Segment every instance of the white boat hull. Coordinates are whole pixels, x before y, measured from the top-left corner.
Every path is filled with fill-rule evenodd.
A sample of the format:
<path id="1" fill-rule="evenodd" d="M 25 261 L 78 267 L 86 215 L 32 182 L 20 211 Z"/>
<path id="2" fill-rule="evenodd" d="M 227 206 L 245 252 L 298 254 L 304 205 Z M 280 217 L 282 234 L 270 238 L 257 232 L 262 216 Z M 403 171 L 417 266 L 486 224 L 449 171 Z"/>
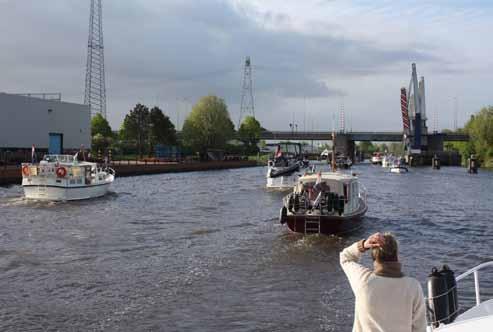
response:
<path id="1" fill-rule="evenodd" d="M 288 190 L 293 189 L 293 187 L 297 184 L 299 177 L 297 173 L 292 175 L 286 176 L 281 176 L 274 178 L 267 177 L 267 187 L 268 189 L 279 190 Z"/>
<path id="2" fill-rule="evenodd" d="M 104 196 L 108 192 L 111 182 L 107 182 L 109 183 L 82 187 L 63 187 L 35 185 L 29 186 L 23 186 L 26 199 L 40 200 L 61 201 L 79 200 L 94 198 Z"/>
<path id="3" fill-rule="evenodd" d="M 407 168 L 404 168 L 394 167 L 390 169 L 390 172 L 395 173 L 406 173 L 408 172 Z"/>
<path id="4" fill-rule="evenodd" d="M 27 199 L 39 200 L 62 201 L 78 200 L 94 198 L 104 196 L 108 191 L 111 183 L 82 187 L 67 187 L 45 186 L 24 186 L 24 192 Z"/>

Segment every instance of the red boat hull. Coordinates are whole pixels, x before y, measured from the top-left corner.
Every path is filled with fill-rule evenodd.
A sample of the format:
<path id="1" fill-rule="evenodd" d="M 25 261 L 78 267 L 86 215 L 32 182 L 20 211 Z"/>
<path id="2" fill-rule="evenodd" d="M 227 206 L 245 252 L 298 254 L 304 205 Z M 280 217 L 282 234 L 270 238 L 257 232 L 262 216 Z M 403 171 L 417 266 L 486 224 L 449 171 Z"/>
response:
<path id="1" fill-rule="evenodd" d="M 300 215 L 283 213 L 287 211 L 285 207 L 281 210 L 280 221 L 282 224 L 286 223 L 289 229 L 293 232 L 307 234 L 312 234 L 341 235 L 357 230 L 362 226 L 363 217 L 367 210 L 366 204 L 360 199 L 360 207 L 357 212 L 350 216 L 328 215 L 312 215 L 298 214 Z"/>
<path id="2" fill-rule="evenodd" d="M 349 233 L 356 230 L 361 227 L 362 223 L 362 217 L 357 217 L 349 219 L 344 219 L 328 217 L 320 217 L 320 234 L 335 235 L 341 235 L 345 233 Z M 287 216 L 286 224 L 291 231 L 299 233 L 309 234 L 314 233 L 319 233 L 312 230 L 305 229 L 306 225 L 305 218 L 304 216 Z"/>

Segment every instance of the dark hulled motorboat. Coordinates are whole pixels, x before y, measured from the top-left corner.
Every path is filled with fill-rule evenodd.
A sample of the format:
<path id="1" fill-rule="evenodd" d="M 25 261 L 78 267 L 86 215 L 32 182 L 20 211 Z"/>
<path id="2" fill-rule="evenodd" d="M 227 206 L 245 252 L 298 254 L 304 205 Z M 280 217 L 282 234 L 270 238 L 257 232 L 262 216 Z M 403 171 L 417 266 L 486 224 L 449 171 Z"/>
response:
<path id="1" fill-rule="evenodd" d="M 297 143 L 288 143 L 276 144 L 276 150 L 272 158 L 268 160 L 267 179 L 267 188 L 271 189 L 284 190 L 292 189 L 295 184 L 297 183 L 299 176 L 298 172 L 303 168 L 307 168 L 309 165 L 308 161 L 302 157 L 301 150 L 301 144 Z"/>
<path id="2" fill-rule="evenodd" d="M 340 234 L 352 231 L 360 227 L 361 219 L 367 211 L 366 192 L 360 185 L 356 176 L 334 172 L 311 174 L 300 177 L 292 193 L 283 198 L 283 206 L 280 212 L 280 222 L 287 225 L 290 230 L 294 232 L 308 234 Z"/>

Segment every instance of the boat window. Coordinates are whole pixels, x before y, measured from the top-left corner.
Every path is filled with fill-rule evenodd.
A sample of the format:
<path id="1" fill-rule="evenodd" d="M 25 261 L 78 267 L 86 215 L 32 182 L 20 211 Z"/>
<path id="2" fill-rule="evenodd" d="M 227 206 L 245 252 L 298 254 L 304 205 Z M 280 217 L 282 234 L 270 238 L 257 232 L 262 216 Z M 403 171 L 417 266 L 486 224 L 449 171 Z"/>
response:
<path id="1" fill-rule="evenodd" d="M 77 184 L 82 184 L 82 179 L 80 178 L 77 179 Z"/>
<path id="2" fill-rule="evenodd" d="M 75 180 L 73 179 L 71 179 L 70 182 L 70 184 L 75 184 Z"/>

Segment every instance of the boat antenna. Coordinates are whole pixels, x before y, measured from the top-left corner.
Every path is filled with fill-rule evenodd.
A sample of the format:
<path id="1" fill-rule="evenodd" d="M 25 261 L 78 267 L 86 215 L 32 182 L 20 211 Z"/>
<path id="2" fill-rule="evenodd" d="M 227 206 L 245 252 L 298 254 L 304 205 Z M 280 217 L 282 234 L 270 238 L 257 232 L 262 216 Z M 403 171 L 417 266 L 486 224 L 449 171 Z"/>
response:
<path id="1" fill-rule="evenodd" d="M 336 135 L 334 130 L 332 133 L 332 150 L 331 167 L 333 172 L 335 172 L 337 169 L 335 155 L 336 151 L 335 147 L 335 143 Z"/>

